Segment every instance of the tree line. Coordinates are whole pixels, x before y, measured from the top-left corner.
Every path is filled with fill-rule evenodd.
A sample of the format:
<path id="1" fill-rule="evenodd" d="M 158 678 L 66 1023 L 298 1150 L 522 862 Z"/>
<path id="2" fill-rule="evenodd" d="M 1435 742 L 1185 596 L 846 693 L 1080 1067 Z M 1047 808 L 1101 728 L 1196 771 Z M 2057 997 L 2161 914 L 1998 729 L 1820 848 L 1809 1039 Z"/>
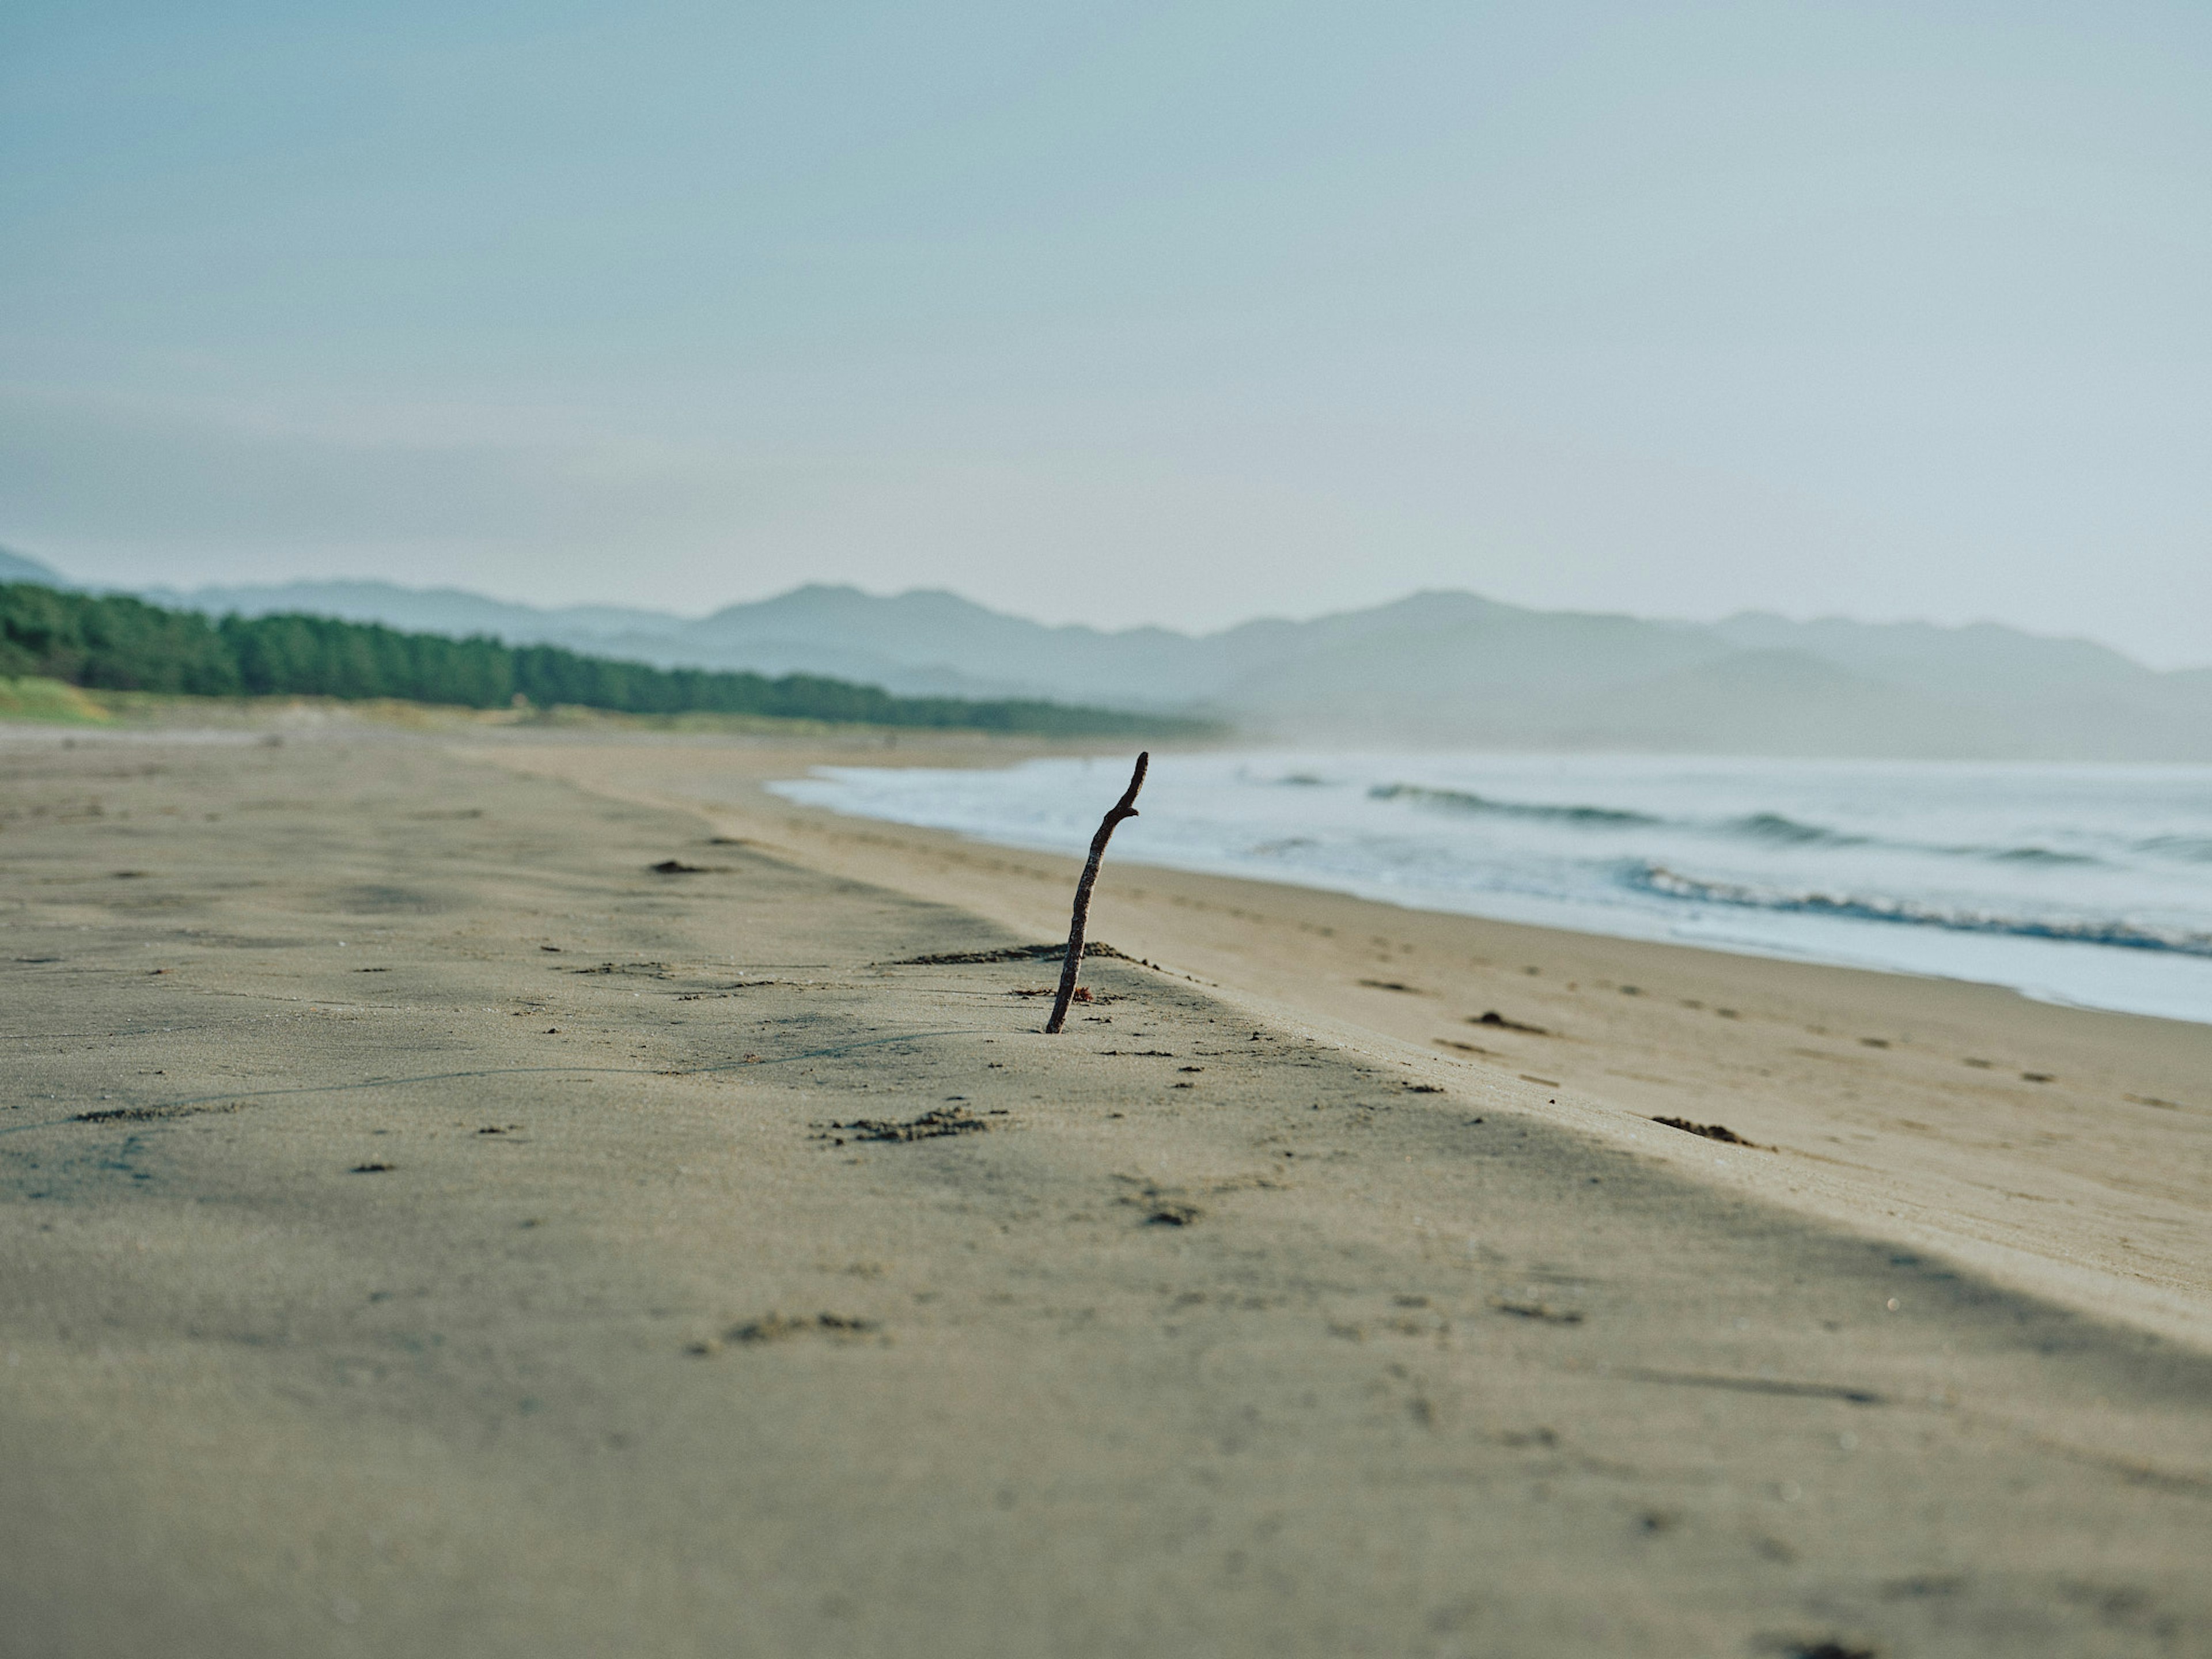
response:
<path id="1" fill-rule="evenodd" d="M 351 700 L 386 698 L 480 708 L 509 706 L 519 697 L 538 708 L 568 706 L 649 715 L 710 713 L 907 727 L 957 728 L 1058 736 L 1200 734 L 1204 722 L 1026 699 L 981 700 L 896 696 L 877 687 L 799 673 L 772 678 L 750 672 L 661 668 L 541 645 L 511 646 L 486 635 L 459 638 L 301 614 L 212 617 L 119 595 L 90 595 L 19 583 L 0 585 L 0 676 L 49 678 L 89 689 L 216 696 L 315 696 Z"/>

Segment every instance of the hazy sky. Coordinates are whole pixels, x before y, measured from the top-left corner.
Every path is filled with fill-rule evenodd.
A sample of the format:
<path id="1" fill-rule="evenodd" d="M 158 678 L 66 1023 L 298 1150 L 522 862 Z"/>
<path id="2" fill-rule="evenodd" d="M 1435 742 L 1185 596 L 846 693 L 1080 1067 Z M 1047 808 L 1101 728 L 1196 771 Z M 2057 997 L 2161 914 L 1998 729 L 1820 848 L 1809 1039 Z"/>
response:
<path id="1" fill-rule="evenodd" d="M 615 599 L 697 612 L 811 580 L 945 586 L 1042 618 L 1214 627 L 1260 612 L 1304 615 L 1449 585 L 1525 603 L 1711 617 L 1737 609 L 2004 622 L 2103 638 L 2160 665 L 2212 662 L 2212 5 L 2106 3 L 1413 4 L 877 4 L 10 3 L 0 17 L 0 540 L 93 580 L 185 583 L 346 574 L 459 584 L 544 603 Z"/>

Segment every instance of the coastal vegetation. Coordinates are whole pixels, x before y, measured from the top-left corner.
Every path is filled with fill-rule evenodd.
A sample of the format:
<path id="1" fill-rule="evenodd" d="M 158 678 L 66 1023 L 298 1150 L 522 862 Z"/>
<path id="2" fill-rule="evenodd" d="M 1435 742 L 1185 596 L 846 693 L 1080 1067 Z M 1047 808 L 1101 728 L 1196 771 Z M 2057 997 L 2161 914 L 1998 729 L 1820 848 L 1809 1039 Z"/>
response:
<path id="1" fill-rule="evenodd" d="M 901 727 L 977 730 L 1049 736 L 1199 736 L 1210 730 L 1202 721 L 1036 700 L 896 696 L 878 687 L 818 676 L 659 667 L 543 645 L 512 645 L 483 634 L 460 638 L 302 614 L 213 617 L 120 595 L 85 595 L 27 583 L 0 583 L 0 678 L 47 680 L 88 690 L 206 696 L 322 696 L 349 701 L 391 699 L 483 709 L 526 703 L 539 708 L 578 708 L 653 717 L 703 714 Z"/>

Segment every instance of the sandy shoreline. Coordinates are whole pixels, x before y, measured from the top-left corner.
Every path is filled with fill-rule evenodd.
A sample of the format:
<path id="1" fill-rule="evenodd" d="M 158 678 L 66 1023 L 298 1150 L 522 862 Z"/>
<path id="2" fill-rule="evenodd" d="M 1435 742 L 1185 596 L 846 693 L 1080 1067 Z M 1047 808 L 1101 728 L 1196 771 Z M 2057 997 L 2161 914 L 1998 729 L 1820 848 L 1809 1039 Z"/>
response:
<path id="1" fill-rule="evenodd" d="M 1122 863 L 1099 892 L 1096 936 L 1192 974 L 1250 1010 L 1497 1090 L 1516 1108 L 1619 1139 L 1750 1194 L 1957 1256 L 2021 1288 L 2212 1346 L 2212 1026 L 2037 1003 L 2004 988 L 1748 957 L 1413 910 L 1292 886 Z M 684 750 L 580 745 L 481 753 L 618 796 L 701 811 L 723 830 L 803 848 L 810 863 L 857 879 L 947 898 L 1039 941 L 1061 936 L 1076 861 L 793 805 L 759 787 L 815 763 L 855 763 L 850 753 L 757 746 Z M 1650 1127 L 1662 1115 L 1725 1127 L 1782 1158 L 1721 1148 Z"/>
<path id="2" fill-rule="evenodd" d="M 1378 1654 L 2172 1653 L 2203 1650 L 2212 1498 L 2212 1361 L 2205 1339 L 2206 1028 L 2041 1007 L 2005 994 L 1393 911 L 1334 896 L 1122 867 L 1102 888 L 1093 933 L 1153 963 L 1095 964 L 1096 1003 L 1065 1039 L 1038 1036 L 1034 963 L 912 962 L 1051 938 L 1064 923 L 1068 863 L 804 811 L 759 791 L 808 757 L 771 744 L 471 743 L 345 732 L 285 744 L 0 744 L 7 1092 L 0 1118 L 0 1653 Z M 1649 1123 L 1655 1113 L 1721 1121 L 1776 1151 L 1729 1148 Z"/>

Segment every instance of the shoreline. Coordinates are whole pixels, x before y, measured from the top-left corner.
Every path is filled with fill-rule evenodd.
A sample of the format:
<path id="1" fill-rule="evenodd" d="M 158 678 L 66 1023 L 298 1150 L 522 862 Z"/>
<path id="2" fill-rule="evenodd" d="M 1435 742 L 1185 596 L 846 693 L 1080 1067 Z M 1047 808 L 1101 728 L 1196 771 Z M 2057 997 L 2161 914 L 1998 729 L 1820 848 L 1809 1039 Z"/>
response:
<path id="1" fill-rule="evenodd" d="M 1420 909 L 1285 883 L 1117 861 L 1110 856 L 1093 904 L 1091 938 L 1184 972 L 1264 1018 L 1294 1020 L 1324 1039 L 1498 1091 L 1502 1101 L 1696 1172 L 1699 1178 L 1847 1226 L 1942 1252 L 2017 1287 L 2212 1349 L 2212 1231 L 2205 1202 L 2212 1155 L 2212 1025 L 2037 1000 L 2003 987 L 1596 934 Z M 956 903 L 1042 942 L 1062 937 L 1078 860 L 787 801 L 764 786 L 817 764 L 855 763 L 853 750 L 775 743 L 701 746 L 676 768 L 639 750 L 574 744 L 470 748 L 483 759 L 694 814 L 840 875 Z M 1010 757 L 999 752 L 933 753 L 918 745 L 878 763 L 954 764 Z M 1704 1140 L 1654 1123 L 1666 1116 L 1728 1127 L 1753 1150 Z"/>
<path id="2" fill-rule="evenodd" d="M 1535 757 L 1239 750 L 1163 758 L 1156 785 L 1174 796 L 1170 818 L 1132 825 L 1123 861 L 1346 894 L 1379 903 L 1576 933 L 2008 988 L 2037 1001 L 2212 1024 L 2212 890 L 2187 863 L 2143 863 L 2150 850 L 2193 847 L 2180 797 L 2212 787 L 2212 769 L 2101 769 L 2142 793 L 2129 810 L 2066 806 L 2078 769 L 2003 766 L 1984 787 L 1956 769 L 1871 765 L 1872 782 L 1835 763 L 1564 755 Z M 848 815 L 950 830 L 987 843 L 1079 855 L 1089 836 L 1070 805 L 1101 786 L 1082 764 L 1027 763 L 964 785 L 950 768 L 908 781 L 898 768 L 832 766 L 770 786 L 781 797 Z M 2012 804 L 1977 818 L 1975 800 L 1985 793 Z M 1832 797 L 1838 791 L 1872 793 L 1865 811 Z M 2183 814 L 2146 841 L 2160 811 Z"/>

